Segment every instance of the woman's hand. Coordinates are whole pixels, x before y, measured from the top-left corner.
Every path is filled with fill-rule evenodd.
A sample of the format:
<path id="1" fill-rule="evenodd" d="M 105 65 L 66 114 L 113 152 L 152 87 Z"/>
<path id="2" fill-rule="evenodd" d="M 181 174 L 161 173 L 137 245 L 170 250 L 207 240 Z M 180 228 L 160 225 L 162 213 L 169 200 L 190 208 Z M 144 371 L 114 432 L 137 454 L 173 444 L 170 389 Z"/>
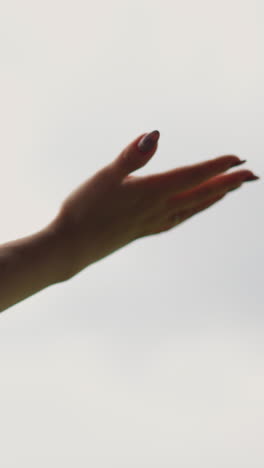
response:
<path id="1" fill-rule="evenodd" d="M 59 226 L 65 247 L 65 254 L 70 262 L 68 279 L 89 265 L 103 258 L 124 246 L 141 237 L 160 233 L 169 230 L 212 205 L 221 199 L 230 191 L 241 186 L 244 181 L 257 179 L 250 170 L 242 170 L 227 174 L 223 174 L 230 168 L 243 163 L 237 156 L 231 155 L 222 156 L 195 164 L 173 169 L 167 172 L 145 176 L 134 176 L 128 175 L 146 165 L 156 152 L 159 131 L 152 132 L 154 138 L 152 150 L 149 146 L 145 153 L 140 150 L 137 145 L 145 134 L 141 135 L 124 149 L 118 157 L 87 180 L 65 199 L 58 217 Z"/>

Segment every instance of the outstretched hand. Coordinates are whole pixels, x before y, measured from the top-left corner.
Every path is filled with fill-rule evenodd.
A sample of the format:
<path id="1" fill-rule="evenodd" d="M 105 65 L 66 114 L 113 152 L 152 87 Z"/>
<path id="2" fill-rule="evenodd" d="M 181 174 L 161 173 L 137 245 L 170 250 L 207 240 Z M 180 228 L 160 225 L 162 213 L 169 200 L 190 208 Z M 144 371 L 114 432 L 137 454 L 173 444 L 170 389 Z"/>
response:
<path id="1" fill-rule="evenodd" d="M 244 162 L 234 155 L 225 155 L 195 164 L 177 168 L 163 173 L 145 176 L 130 176 L 131 173 L 146 165 L 156 152 L 159 132 L 151 132 L 154 138 L 152 147 L 146 148 L 146 152 L 141 151 L 137 145 L 146 134 L 141 135 L 126 147 L 111 163 L 100 170 L 71 193 L 63 203 L 58 217 L 59 227 L 65 241 L 66 249 L 65 253 L 70 261 L 70 278 L 89 265 L 105 257 L 113 252 L 139 238 L 164 232 L 178 226 L 187 219 L 211 206 L 224 197 L 228 192 L 241 186 L 244 181 L 258 179 L 250 170 L 243 170 L 225 174 L 227 170 Z"/>

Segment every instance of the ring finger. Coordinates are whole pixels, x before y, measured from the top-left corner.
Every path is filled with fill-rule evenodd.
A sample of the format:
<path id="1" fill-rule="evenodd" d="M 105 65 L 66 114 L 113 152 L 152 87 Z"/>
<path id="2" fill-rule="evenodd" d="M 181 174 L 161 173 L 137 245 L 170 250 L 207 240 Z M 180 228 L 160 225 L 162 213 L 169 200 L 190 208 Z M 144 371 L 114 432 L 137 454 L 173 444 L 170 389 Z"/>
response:
<path id="1" fill-rule="evenodd" d="M 202 184 L 196 188 L 185 192 L 182 192 L 172 197 L 167 201 L 169 210 L 170 211 L 175 213 L 175 210 L 186 210 L 194 208 L 199 204 L 207 201 L 210 199 L 226 193 L 231 190 L 237 188 L 241 186 L 248 176 L 248 173 L 243 172 L 238 172 L 227 175 L 222 175 L 211 178 L 208 182 Z"/>

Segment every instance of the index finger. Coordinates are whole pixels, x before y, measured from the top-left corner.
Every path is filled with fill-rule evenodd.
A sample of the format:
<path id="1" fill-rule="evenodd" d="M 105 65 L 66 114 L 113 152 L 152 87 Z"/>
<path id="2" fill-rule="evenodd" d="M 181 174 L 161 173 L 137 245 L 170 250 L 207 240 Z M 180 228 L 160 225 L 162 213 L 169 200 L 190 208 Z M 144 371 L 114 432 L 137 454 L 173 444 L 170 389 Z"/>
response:
<path id="1" fill-rule="evenodd" d="M 169 171 L 144 177 L 144 180 L 151 185 L 153 184 L 153 188 L 158 191 L 162 191 L 163 194 L 167 195 L 176 194 L 176 193 L 191 189 L 213 177 L 224 172 L 232 167 L 237 166 L 247 161 L 245 160 L 241 161 L 236 155 L 226 155 L 191 165 L 185 166 Z"/>

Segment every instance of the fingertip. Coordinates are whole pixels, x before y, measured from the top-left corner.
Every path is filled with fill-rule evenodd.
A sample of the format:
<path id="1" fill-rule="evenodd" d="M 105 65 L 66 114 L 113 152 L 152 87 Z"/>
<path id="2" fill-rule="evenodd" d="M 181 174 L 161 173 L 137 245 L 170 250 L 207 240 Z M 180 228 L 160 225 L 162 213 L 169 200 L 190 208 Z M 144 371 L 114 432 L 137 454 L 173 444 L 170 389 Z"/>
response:
<path id="1" fill-rule="evenodd" d="M 154 149 L 154 148 L 160 137 L 160 132 L 157 130 L 155 130 L 145 135 L 141 138 L 137 144 L 137 148 L 143 153 L 146 153 Z"/>

